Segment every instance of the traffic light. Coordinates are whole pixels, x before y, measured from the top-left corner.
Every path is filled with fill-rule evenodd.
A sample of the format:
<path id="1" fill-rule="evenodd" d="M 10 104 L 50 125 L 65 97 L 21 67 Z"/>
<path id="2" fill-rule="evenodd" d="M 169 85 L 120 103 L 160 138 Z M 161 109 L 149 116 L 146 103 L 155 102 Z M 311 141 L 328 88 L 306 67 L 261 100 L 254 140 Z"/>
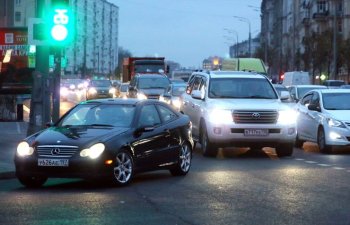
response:
<path id="1" fill-rule="evenodd" d="M 73 36 L 73 21 L 74 23 L 73 15 L 69 6 L 69 1 L 65 0 L 52 0 L 52 3 L 48 19 L 47 19 L 49 38 L 50 43 L 55 46 L 60 45 L 65 45 L 72 40 Z"/>

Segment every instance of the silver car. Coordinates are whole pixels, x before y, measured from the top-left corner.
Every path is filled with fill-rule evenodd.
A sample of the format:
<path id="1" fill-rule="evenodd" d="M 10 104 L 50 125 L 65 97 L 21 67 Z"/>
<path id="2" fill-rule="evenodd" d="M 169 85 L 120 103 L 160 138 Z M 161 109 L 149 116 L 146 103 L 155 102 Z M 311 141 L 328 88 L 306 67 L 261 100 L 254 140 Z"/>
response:
<path id="1" fill-rule="evenodd" d="M 182 96 L 181 101 L 180 111 L 189 116 L 191 120 L 194 139 L 201 143 L 202 152 L 204 156 L 216 156 L 219 147 L 234 146 L 240 146 L 253 148 L 275 147 L 278 156 L 289 156 L 293 153 L 293 148 L 296 135 L 296 112 L 286 105 L 282 103 L 276 91 L 269 80 L 263 75 L 254 73 L 231 71 L 212 71 L 207 73 L 203 72 L 196 72 L 193 79 L 189 83 L 186 91 Z M 288 92 L 283 91 L 281 94 L 281 99 L 287 99 L 289 95 Z"/>
<path id="2" fill-rule="evenodd" d="M 317 143 L 321 152 L 326 153 L 330 153 L 333 146 L 350 146 L 350 90 L 342 89 L 323 89 L 321 90 L 314 90 L 307 93 L 297 105 L 296 109 L 297 109 L 299 113 L 297 121 L 297 133 L 296 146 L 301 148 L 305 141 L 309 141 Z"/>

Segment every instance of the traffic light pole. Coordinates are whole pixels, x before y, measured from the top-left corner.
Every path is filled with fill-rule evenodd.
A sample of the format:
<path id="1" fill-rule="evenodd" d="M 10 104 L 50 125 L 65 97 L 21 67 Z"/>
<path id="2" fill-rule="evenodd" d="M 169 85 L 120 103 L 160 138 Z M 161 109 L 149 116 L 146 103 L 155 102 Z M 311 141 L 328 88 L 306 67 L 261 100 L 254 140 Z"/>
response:
<path id="1" fill-rule="evenodd" d="M 54 76 L 53 80 L 54 80 L 53 100 L 53 109 L 52 118 L 53 122 L 55 122 L 59 119 L 60 113 L 60 88 L 61 68 L 61 61 L 62 51 L 62 47 L 58 46 L 57 46 L 55 47 L 54 48 L 54 63 L 55 67 L 54 70 Z"/>

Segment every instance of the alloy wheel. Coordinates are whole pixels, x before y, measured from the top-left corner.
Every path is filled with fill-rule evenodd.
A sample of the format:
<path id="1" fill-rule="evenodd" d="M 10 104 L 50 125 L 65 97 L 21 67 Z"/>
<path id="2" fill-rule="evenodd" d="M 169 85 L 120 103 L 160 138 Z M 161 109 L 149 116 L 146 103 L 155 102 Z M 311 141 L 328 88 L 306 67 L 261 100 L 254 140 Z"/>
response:
<path id="1" fill-rule="evenodd" d="M 125 184 L 129 182 L 131 177 L 133 173 L 133 165 L 131 155 L 126 152 L 120 152 L 116 157 L 116 164 L 114 168 L 114 177 L 116 178 L 117 182 L 121 184 Z"/>

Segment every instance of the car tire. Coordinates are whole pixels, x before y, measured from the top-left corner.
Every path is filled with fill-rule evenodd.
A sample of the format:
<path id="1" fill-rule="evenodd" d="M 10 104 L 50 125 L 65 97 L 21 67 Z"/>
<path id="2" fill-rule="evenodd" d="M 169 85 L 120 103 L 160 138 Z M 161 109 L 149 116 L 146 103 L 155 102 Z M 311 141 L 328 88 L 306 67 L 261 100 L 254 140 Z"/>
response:
<path id="1" fill-rule="evenodd" d="M 48 179 L 47 177 L 31 176 L 27 176 L 19 174 L 17 174 L 17 177 L 20 182 L 20 183 L 29 188 L 38 188 L 42 186 L 47 180 Z"/>
<path id="2" fill-rule="evenodd" d="M 289 143 L 287 144 L 281 144 L 277 146 L 275 150 L 276 150 L 276 153 L 278 157 L 282 157 L 291 156 L 293 153 L 293 149 L 294 145 L 293 143 Z"/>
<path id="3" fill-rule="evenodd" d="M 217 146 L 214 145 L 216 144 L 211 143 L 208 137 L 206 126 L 203 124 L 201 127 L 200 137 L 201 148 L 203 156 L 210 157 L 216 157 L 218 150 Z"/>
<path id="4" fill-rule="evenodd" d="M 183 176 L 187 174 L 190 169 L 192 160 L 192 150 L 189 144 L 185 142 L 185 143 L 182 144 L 178 155 L 178 161 L 175 167 L 174 167 L 170 169 L 170 173 L 174 176 Z"/>
<path id="5" fill-rule="evenodd" d="M 300 140 L 298 136 L 298 135 L 297 133 L 295 143 L 295 147 L 300 148 L 302 148 L 304 143 L 304 141 Z"/>
<path id="6" fill-rule="evenodd" d="M 116 185 L 120 186 L 124 186 L 130 183 L 134 175 L 134 161 L 132 156 L 129 151 L 125 150 L 122 150 L 117 153 L 115 160 L 115 163 L 113 169 L 113 181 Z"/>
<path id="7" fill-rule="evenodd" d="M 332 152 L 332 147 L 326 144 L 326 138 L 325 133 L 323 128 L 319 128 L 317 138 L 317 142 L 320 152 L 323 153 L 328 154 Z"/>

